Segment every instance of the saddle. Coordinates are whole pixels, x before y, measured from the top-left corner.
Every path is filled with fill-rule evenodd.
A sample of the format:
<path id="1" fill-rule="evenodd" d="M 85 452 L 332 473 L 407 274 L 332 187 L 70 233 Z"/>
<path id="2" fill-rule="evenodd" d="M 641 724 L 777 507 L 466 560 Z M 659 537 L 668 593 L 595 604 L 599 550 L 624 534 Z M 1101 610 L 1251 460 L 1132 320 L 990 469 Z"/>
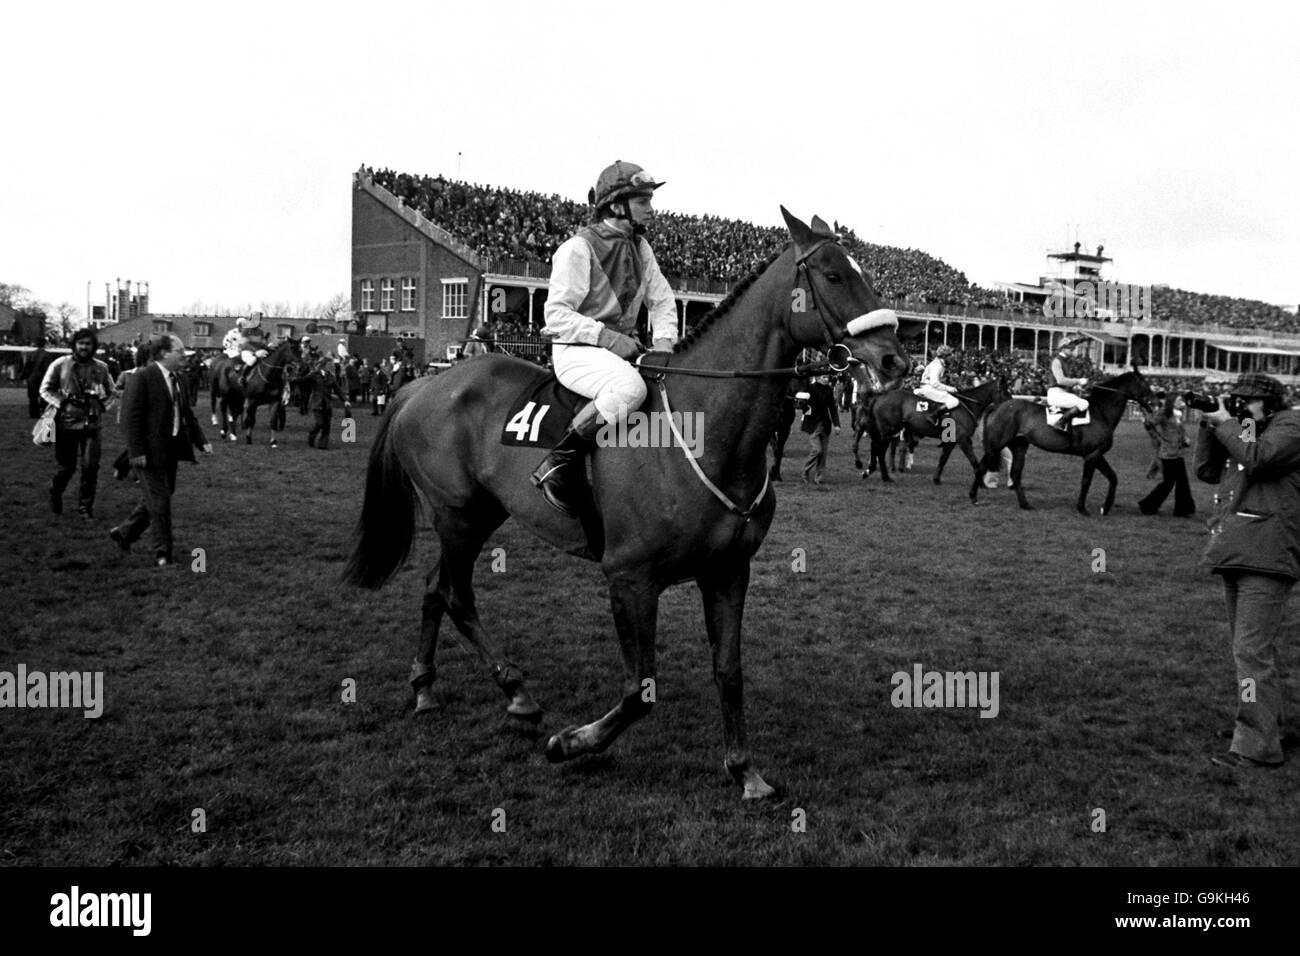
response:
<path id="1" fill-rule="evenodd" d="M 539 368 L 535 375 L 519 392 L 507 408 L 506 418 L 502 425 L 500 444 L 549 450 L 555 447 L 565 435 L 572 420 L 580 408 L 589 400 L 585 397 L 562 386 L 552 371 Z"/>

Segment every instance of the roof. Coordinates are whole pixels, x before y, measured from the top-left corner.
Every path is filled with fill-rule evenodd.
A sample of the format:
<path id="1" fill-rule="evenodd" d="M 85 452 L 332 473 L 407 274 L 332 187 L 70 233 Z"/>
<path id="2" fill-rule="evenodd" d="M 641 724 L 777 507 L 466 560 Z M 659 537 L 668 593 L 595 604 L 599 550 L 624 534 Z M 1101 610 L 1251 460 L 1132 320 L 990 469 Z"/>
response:
<path id="1" fill-rule="evenodd" d="M 1247 354 L 1262 354 L 1292 356 L 1300 356 L 1300 346 L 1289 349 L 1265 346 L 1243 345 L 1227 340 L 1217 340 L 1207 339 L 1207 345 L 1224 351 Z"/>

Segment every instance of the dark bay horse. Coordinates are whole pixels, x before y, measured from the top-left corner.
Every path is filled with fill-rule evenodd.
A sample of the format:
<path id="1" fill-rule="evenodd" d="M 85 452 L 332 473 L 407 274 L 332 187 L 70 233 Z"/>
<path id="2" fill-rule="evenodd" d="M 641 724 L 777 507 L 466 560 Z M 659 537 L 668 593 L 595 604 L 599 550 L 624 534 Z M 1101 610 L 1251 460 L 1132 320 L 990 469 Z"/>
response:
<path id="1" fill-rule="evenodd" d="M 871 462 L 863 477 L 878 466 L 883 481 L 892 482 L 886 462 L 886 448 L 902 430 L 909 459 L 919 437 L 939 438 L 942 452 L 932 482 L 940 484 L 943 471 L 954 447 L 961 448 L 974 470 L 978 471 L 980 464 L 972 449 L 971 438 L 980 420 L 988 409 L 1009 401 L 1012 397 L 1005 379 L 989 381 L 970 389 L 954 393 L 959 403 L 957 407 L 945 413 L 937 424 L 930 414 L 933 404 L 925 411 L 917 411 L 918 397 L 909 389 L 895 389 L 879 394 L 867 394 L 856 417 L 854 451 L 856 468 L 863 469 L 857 451 L 864 430 L 871 439 Z"/>
<path id="2" fill-rule="evenodd" d="M 525 687 L 520 669 L 510 662 L 479 620 L 472 585 L 473 564 L 490 535 L 511 515 L 555 547 L 602 563 L 625 668 L 620 700 L 607 714 L 588 724 L 569 726 L 549 738 L 545 753 L 552 762 L 603 751 L 653 704 L 658 598 L 669 585 L 694 579 L 701 591 L 723 721 L 726 768 L 749 800 L 775 794 L 750 762 L 742 707 L 741 624 L 752 558 L 767 533 L 776 505 L 765 456 L 795 359 L 802 347 L 845 346 L 878 388 L 907 374 L 911 364 L 896 336 L 897 317 L 882 306 L 867 277 L 816 216 L 811 228 L 783 210 L 793 242 L 758 271 L 746 278 L 670 354 L 650 353 L 671 371 L 652 377 L 643 413 L 699 413 L 703 440 L 698 461 L 680 447 L 599 447 L 591 453 L 592 495 L 598 517 L 584 525 L 551 507 L 528 480 L 544 451 L 501 444 L 500 437 L 513 399 L 544 374 L 532 363 L 500 355 L 483 355 L 404 388 L 395 399 L 372 448 L 355 547 L 344 573 L 345 582 L 377 589 L 404 565 L 412 546 L 418 499 L 442 545 L 437 567 L 427 577 L 420 641 L 411 673 L 419 713 L 433 709 L 434 655 L 442 618 L 447 615 L 505 692 L 511 715 L 539 720 L 541 711 Z M 758 371 L 753 377 L 692 377 L 681 370 Z M 564 576 L 557 573 L 552 587 L 564 589 Z"/>
<path id="3" fill-rule="evenodd" d="M 1114 432 L 1131 399 L 1150 412 L 1151 387 L 1135 365 L 1133 370 L 1094 385 L 1089 398 L 1089 424 L 1070 428 L 1070 435 L 1046 424 L 1046 407 L 1027 399 L 1014 399 L 993 410 L 986 421 L 983 442 L 984 456 L 977 469 L 970 491 L 971 502 L 976 504 L 985 473 L 997 471 L 1002 449 L 1010 446 L 1013 458 L 1010 472 L 1020 507 L 1030 511 L 1021 478 L 1027 449 L 1030 444 L 1051 452 L 1083 457 L 1082 481 L 1076 507 L 1080 514 L 1089 515 L 1086 500 L 1095 471 L 1100 471 L 1108 482 L 1107 495 L 1099 513 L 1104 516 L 1112 511 L 1117 485 L 1116 473 L 1104 457 L 1112 445 Z"/>
<path id="4" fill-rule="evenodd" d="M 242 414 L 244 436 L 247 444 L 252 444 L 257 408 L 262 405 L 271 405 L 270 446 L 277 446 L 278 431 L 283 430 L 285 417 L 282 398 L 290 377 L 288 372 L 302 362 L 299 342 L 287 340 L 257 362 L 250 371 L 242 389 L 239 382 L 242 361 L 223 355 L 213 361 L 210 371 L 210 390 L 213 424 L 220 427 L 221 436 L 237 442 L 236 425 Z"/>

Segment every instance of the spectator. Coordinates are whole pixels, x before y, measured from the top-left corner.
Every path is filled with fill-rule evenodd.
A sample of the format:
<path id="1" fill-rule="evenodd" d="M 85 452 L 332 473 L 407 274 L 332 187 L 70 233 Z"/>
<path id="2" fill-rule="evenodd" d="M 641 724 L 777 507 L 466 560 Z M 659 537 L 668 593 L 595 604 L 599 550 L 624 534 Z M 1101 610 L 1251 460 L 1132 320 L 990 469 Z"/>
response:
<path id="1" fill-rule="evenodd" d="M 803 468 L 803 483 L 808 484 L 811 477 L 812 483 L 822 485 L 826 465 L 830 434 L 839 432 L 840 424 L 829 376 L 820 376 L 810 385 L 804 403 L 804 410 L 801 430 L 810 437 L 810 455 Z"/>
<path id="2" fill-rule="evenodd" d="M 182 460 L 194 461 L 193 446 L 210 455 L 212 447 L 206 440 L 189 405 L 182 400 L 176 375 L 185 359 L 184 345 L 176 335 L 164 334 L 152 339 L 149 349 L 151 364 L 127 378 L 122 415 L 131 464 L 141 487 L 142 499 L 123 525 L 113 528 L 109 535 L 124 554 L 148 527 L 153 527 L 154 566 L 165 568 L 174 566 L 171 503 L 178 462 Z"/>
<path id="3" fill-rule="evenodd" d="M 1156 454 L 1159 460 L 1162 479 L 1151 492 L 1139 502 L 1139 510 L 1146 515 L 1156 515 L 1172 488 L 1175 495 L 1173 514 L 1177 517 L 1189 517 L 1195 514 L 1195 504 L 1190 490 L 1184 458 L 1184 451 L 1189 445 L 1183 422 L 1183 404 L 1181 399 L 1171 395 L 1166 397 L 1158 410 L 1147 417 L 1144 423 L 1156 446 Z"/>

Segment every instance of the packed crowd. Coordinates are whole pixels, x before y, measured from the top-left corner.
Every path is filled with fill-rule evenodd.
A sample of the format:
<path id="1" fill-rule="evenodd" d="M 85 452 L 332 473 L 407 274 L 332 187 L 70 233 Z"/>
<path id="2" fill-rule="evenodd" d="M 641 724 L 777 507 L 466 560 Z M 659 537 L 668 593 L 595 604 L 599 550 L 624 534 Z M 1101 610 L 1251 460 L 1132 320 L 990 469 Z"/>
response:
<path id="1" fill-rule="evenodd" d="M 484 259 L 548 264 L 558 246 L 589 219 L 589 206 L 562 197 L 384 170 L 367 170 L 375 182 L 470 246 Z M 730 282 L 742 277 L 782 248 L 788 237 L 783 229 L 713 216 L 658 212 L 653 245 L 662 271 L 670 280 L 688 278 Z M 961 271 L 922 251 L 863 243 L 850 228 L 837 224 L 847 248 L 872 277 L 877 291 L 887 299 L 922 307 L 958 307 L 1020 312 L 1038 309 L 1013 300 L 1007 293 L 972 284 Z M 1154 319 L 1300 333 L 1300 319 L 1281 308 L 1256 301 L 1159 287 L 1153 294 Z"/>
<path id="2" fill-rule="evenodd" d="M 1235 328 L 1285 332 L 1300 332 L 1300 319 L 1282 308 L 1259 301 L 1193 292 L 1185 290 L 1162 287 L 1154 290 L 1152 303 L 1153 319 L 1157 321 L 1174 320 L 1201 325 L 1223 325 Z"/>
<path id="3" fill-rule="evenodd" d="M 406 204 L 469 245 L 484 259 L 548 263 L 558 246 L 589 219 L 589 206 L 560 197 L 448 180 L 443 177 L 414 176 L 385 169 L 370 173 L 377 184 L 386 188 Z M 656 217 L 654 247 L 662 271 L 669 277 L 733 281 L 745 275 L 783 247 L 788 237 L 783 229 L 718 217 L 659 212 Z M 839 227 L 848 249 L 872 276 L 878 292 L 886 298 L 932 304 L 1008 308 L 1012 306 L 1003 294 L 972 285 L 960 271 L 921 251 L 864 243 L 848 227 Z"/>

